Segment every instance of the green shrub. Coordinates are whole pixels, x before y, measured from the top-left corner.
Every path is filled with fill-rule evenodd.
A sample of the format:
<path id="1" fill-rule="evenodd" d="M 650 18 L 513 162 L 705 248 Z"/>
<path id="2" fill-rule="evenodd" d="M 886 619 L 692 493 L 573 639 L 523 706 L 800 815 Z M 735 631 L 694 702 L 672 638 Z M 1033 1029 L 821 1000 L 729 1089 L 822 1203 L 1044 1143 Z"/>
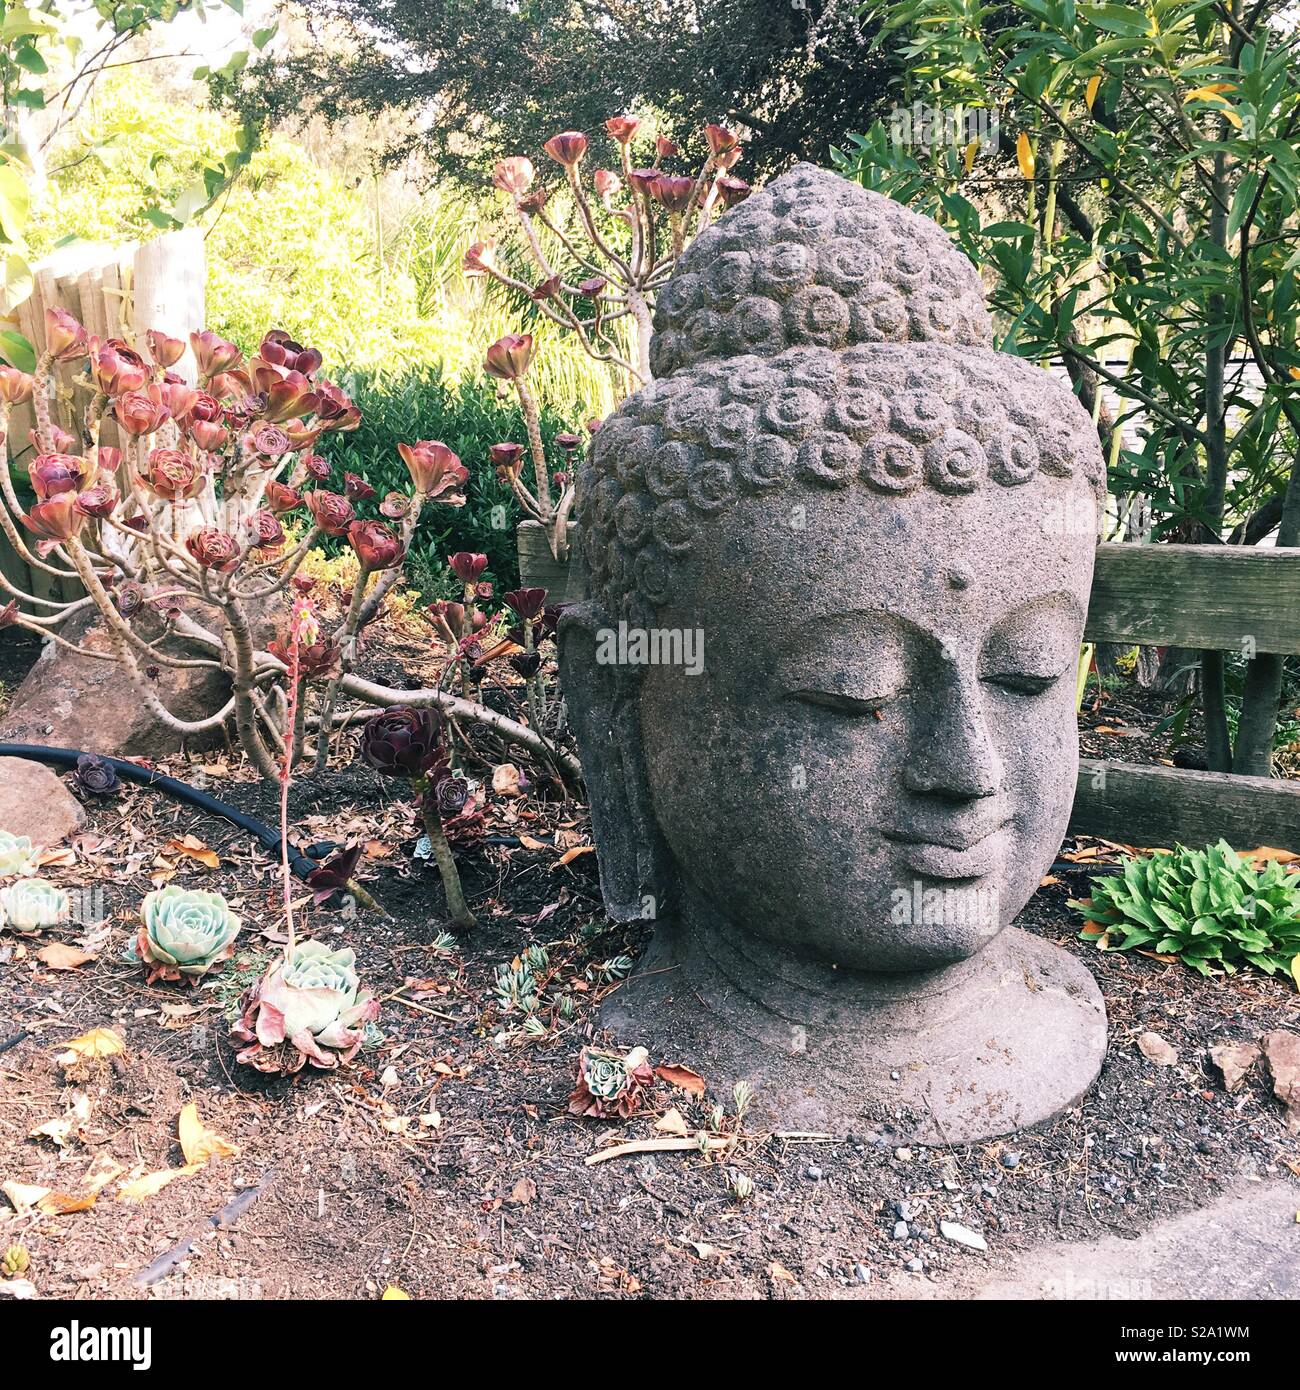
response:
<path id="1" fill-rule="evenodd" d="M 1103 929 L 1096 943 L 1104 950 L 1146 948 L 1158 954 L 1174 955 L 1205 976 L 1217 968 L 1232 973 L 1243 960 L 1269 974 L 1295 969 L 1300 956 L 1300 875 L 1271 860 L 1261 873 L 1222 841 L 1199 851 L 1180 846 L 1171 853 L 1125 859 L 1121 874 L 1091 879 L 1091 900 L 1071 902 L 1090 922 Z"/>
<path id="2" fill-rule="evenodd" d="M 435 367 L 423 367 L 395 376 L 359 372 L 339 374 L 338 380 L 363 412 L 361 426 L 353 433 L 324 435 L 318 449 L 335 467 L 329 486 L 341 491 L 344 471 L 355 472 L 377 490 L 372 501 L 357 504 L 358 515 L 372 516 L 388 490 L 409 491 L 411 479 L 395 448 L 397 441 L 440 440 L 457 452 L 470 474 L 465 507 L 450 508 L 431 503 L 422 512 L 407 571 L 412 584 L 430 598 L 450 596 L 461 587 L 446 571 L 445 557 L 462 549 L 489 555 L 491 577 L 501 591 L 519 584 L 515 537 L 519 512 L 509 488 L 498 482 L 487 452 L 492 444 L 504 441 L 526 442 L 522 419 L 513 399 L 502 403 L 492 390 L 472 384 L 450 385 Z M 578 426 L 544 413 L 541 427 L 551 458 L 558 455 L 551 445 L 554 434 Z"/>
<path id="3" fill-rule="evenodd" d="M 208 326 L 249 351 L 270 327 L 280 327 L 323 351 L 327 377 L 347 369 L 393 372 L 436 363 L 451 383 L 479 380 L 487 346 L 507 331 L 534 332 L 537 348 L 531 382 L 538 397 L 577 421 L 608 413 L 614 403 L 609 368 L 589 360 L 567 330 L 461 274 L 461 256 L 468 243 L 491 232 L 482 222 L 498 216 L 495 198 L 481 206 L 438 189 L 417 198 L 412 189 L 390 188 L 383 254 L 377 246 L 373 181 L 322 166 L 301 142 L 273 133 L 219 204 L 203 218 L 207 264 Z M 168 209 L 208 163 L 233 147 L 237 132 L 232 122 L 208 110 L 186 106 L 135 68 L 107 75 L 96 89 L 95 101 L 54 152 L 55 172 L 33 205 L 33 249 L 38 256 L 67 240 L 122 242 L 158 234 L 143 213 L 150 204 Z"/>

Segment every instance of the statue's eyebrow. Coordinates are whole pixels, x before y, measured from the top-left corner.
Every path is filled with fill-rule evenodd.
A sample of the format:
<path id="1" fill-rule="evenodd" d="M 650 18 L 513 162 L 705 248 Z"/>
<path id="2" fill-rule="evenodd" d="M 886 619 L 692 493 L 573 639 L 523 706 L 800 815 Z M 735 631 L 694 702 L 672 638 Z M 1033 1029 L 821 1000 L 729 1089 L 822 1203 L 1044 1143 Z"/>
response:
<path id="1" fill-rule="evenodd" d="M 875 624 L 891 630 L 891 634 L 899 638 L 935 643 L 940 640 L 937 635 L 907 618 L 883 609 L 854 609 L 817 615 L 800 625 L 777 649 L 774 655 L 774 662 L 821 649 L 829 636 L 841 635 L 850 639 L 863 634 L 851 630 L 838 632 L 850 624 Z"/>
<path id="2" fill-rule="evenodd" d="M 1059 610 L 1063 607 L 1069 610 L 1069 615 L 1081 622 L 1085 619 L 1085 612 L 1077 597 L 1069 591 L 1062 589 L 1037 596 L 1018 605 L 1000 616 L 989 628 L 987 636 L 997 635 L 1007 626 L 1036 616 L 1037 610 Z"/>

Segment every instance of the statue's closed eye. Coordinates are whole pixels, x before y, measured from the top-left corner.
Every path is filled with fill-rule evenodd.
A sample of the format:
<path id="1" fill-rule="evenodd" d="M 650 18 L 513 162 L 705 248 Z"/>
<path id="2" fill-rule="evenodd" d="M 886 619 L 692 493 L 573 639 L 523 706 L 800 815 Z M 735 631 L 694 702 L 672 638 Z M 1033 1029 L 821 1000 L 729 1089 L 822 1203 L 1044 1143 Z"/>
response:
<path id="1" fill-rule="evenodd" d="M 859 715 L 876 713 L 892 701 L 907 694 L 910 688 L 910 677 L 906 661 L 890 642 L 875 651 L 837 660 L 828 652 L 813 654 L 798 673 L 787 671 L 787 698 L 842 714 Z"/>
<path id="2" fill-rule="evenodd" d="M 993 685 L 1011 693 L 1028 696 L 1041 695 L 1051 689 L 1060 679 L 1063 672 L 1052 675 L 1045 675 L 1027 671 L 1009 670 L 980 675 L 984 683 Z"/>
<path id="3" fill-rule="evenodd" d="M 982 682 L 1013 694 L 1025 696 L 1041 695 L 1053 688 L 1067 671 L 1073 669 L 1078 651 L 1077 627 L 1081 625 L 1076 606 L 1067 596 L 1051 595 L 1033 602 L 1009 614 L 993 627 L 984 641 L 979 658 L 979 675 Z"/>

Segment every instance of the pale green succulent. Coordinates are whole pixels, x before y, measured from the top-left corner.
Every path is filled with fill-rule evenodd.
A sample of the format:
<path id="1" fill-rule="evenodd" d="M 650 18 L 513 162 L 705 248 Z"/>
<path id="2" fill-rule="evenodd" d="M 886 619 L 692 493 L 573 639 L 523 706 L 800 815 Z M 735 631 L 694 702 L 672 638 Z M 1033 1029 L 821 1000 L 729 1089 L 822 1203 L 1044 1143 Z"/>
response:
<path id="1" fill-rule="evenodd" d="M 241 1000 L 241 1017 L 233 1032 L 240 1041 L 250 1044 L 237 1054 L 238 1060 L 264 1071 L 296 1072 L 307 1062 L 321 1069 L 333 1068 L 352 1059 L 364 1040 L 365 1025 L 378 1015 L 378 1002 L 361 987 L 351 948 L 332 951 L 320 941 L 309 940 L 297 945 L 288 961 L 279 960 Z"/>
<path id="2" fill-rule="evenodd" d="M 26 836 L 17 836 L 8 831 L 0 830 L 0 877 L 8 877 L 29 874 L 34 866 L 35 850 L 31 839 Z"/>
<path id="3" fill-rule="evenodd" d="M 41 878 L 21 879 L 0 891 L 0 924 L 21 932 L 35 932 L 66 920 L 70 914 L 70 904 L 68 894 L 56 885 Z"/>
<path id="4" fill-rule="evenodd" d="M 173 980 L 187 978 L 193 983 L 219 962 L 231 957 L 241 924 L 220 893 L 172 886 L 147 894 L 141 905 L 142 924 L 136 938 L 134 956 L 146 965 L 149 983 L 160 978 Z"/>

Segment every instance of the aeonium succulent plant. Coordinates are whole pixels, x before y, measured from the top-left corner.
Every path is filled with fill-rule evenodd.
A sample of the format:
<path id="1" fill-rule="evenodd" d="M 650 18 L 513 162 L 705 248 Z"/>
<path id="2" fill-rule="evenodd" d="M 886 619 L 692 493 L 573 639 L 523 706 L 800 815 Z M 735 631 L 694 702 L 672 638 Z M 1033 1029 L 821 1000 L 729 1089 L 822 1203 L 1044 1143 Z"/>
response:
<path id="1" fill-rule="evenodd" d="M 476 924 L 465 900 L 459 874 L 444 828 L 436 785 L 449 775 L 442 737 L 444 724 L 440 713 L 428 707 L 394 706 L 372 717 L 362 729 L 361 750 L 364 761 L 384 775 L 406 777 L 420 801 L 421 812 L 434 860 L 438 866 L 452 921 L 465 930 Z"/>
<path id="2" fill-rule="evenodd" d="M 237 1060 L 264 1072 L 294 1074 L 308 1064 L 320 1069 L 333 1069 L 351 1060 L 364 1042 L 365 1025 L 378 1016 L 379 1002 L 361 988 L 352 949 L 333 950 L 313 939 L 296 946 L 288 956 L 278 961 L 241 998 L 239 1019 L 231 1033 L 245 1045 L 237 1054 Z"/>
<path id="3" fill-rule="evenodd" d="M 0 891 L 0 925 L 6 925 L 17 932 L 36 932 L 67 920 L 70 914 L 70 904 L 68 894 L 56 885 L 42 878 L 22 878 Z"/>
<path id="4" fill-rule="evenodd" d="M 141 905 L 141 924 L 132 947 L 128 948 L 128 959 L 138 960 L 146 969 L 146 984 L 160 980 L 184 980 L 193 985 L 217 964 L 231 957 L 241 924 L 220 893 L 169 885 L 146 895 Z"/>
<path id="5" fill-rule="evenodd" d="M 121 788 L 113 763 L 108 759 L 96 754 L 81 754 L 78 758 L 73 776 L 76 789 L 82 793 L 98 796 L 111 796 Z"/>

